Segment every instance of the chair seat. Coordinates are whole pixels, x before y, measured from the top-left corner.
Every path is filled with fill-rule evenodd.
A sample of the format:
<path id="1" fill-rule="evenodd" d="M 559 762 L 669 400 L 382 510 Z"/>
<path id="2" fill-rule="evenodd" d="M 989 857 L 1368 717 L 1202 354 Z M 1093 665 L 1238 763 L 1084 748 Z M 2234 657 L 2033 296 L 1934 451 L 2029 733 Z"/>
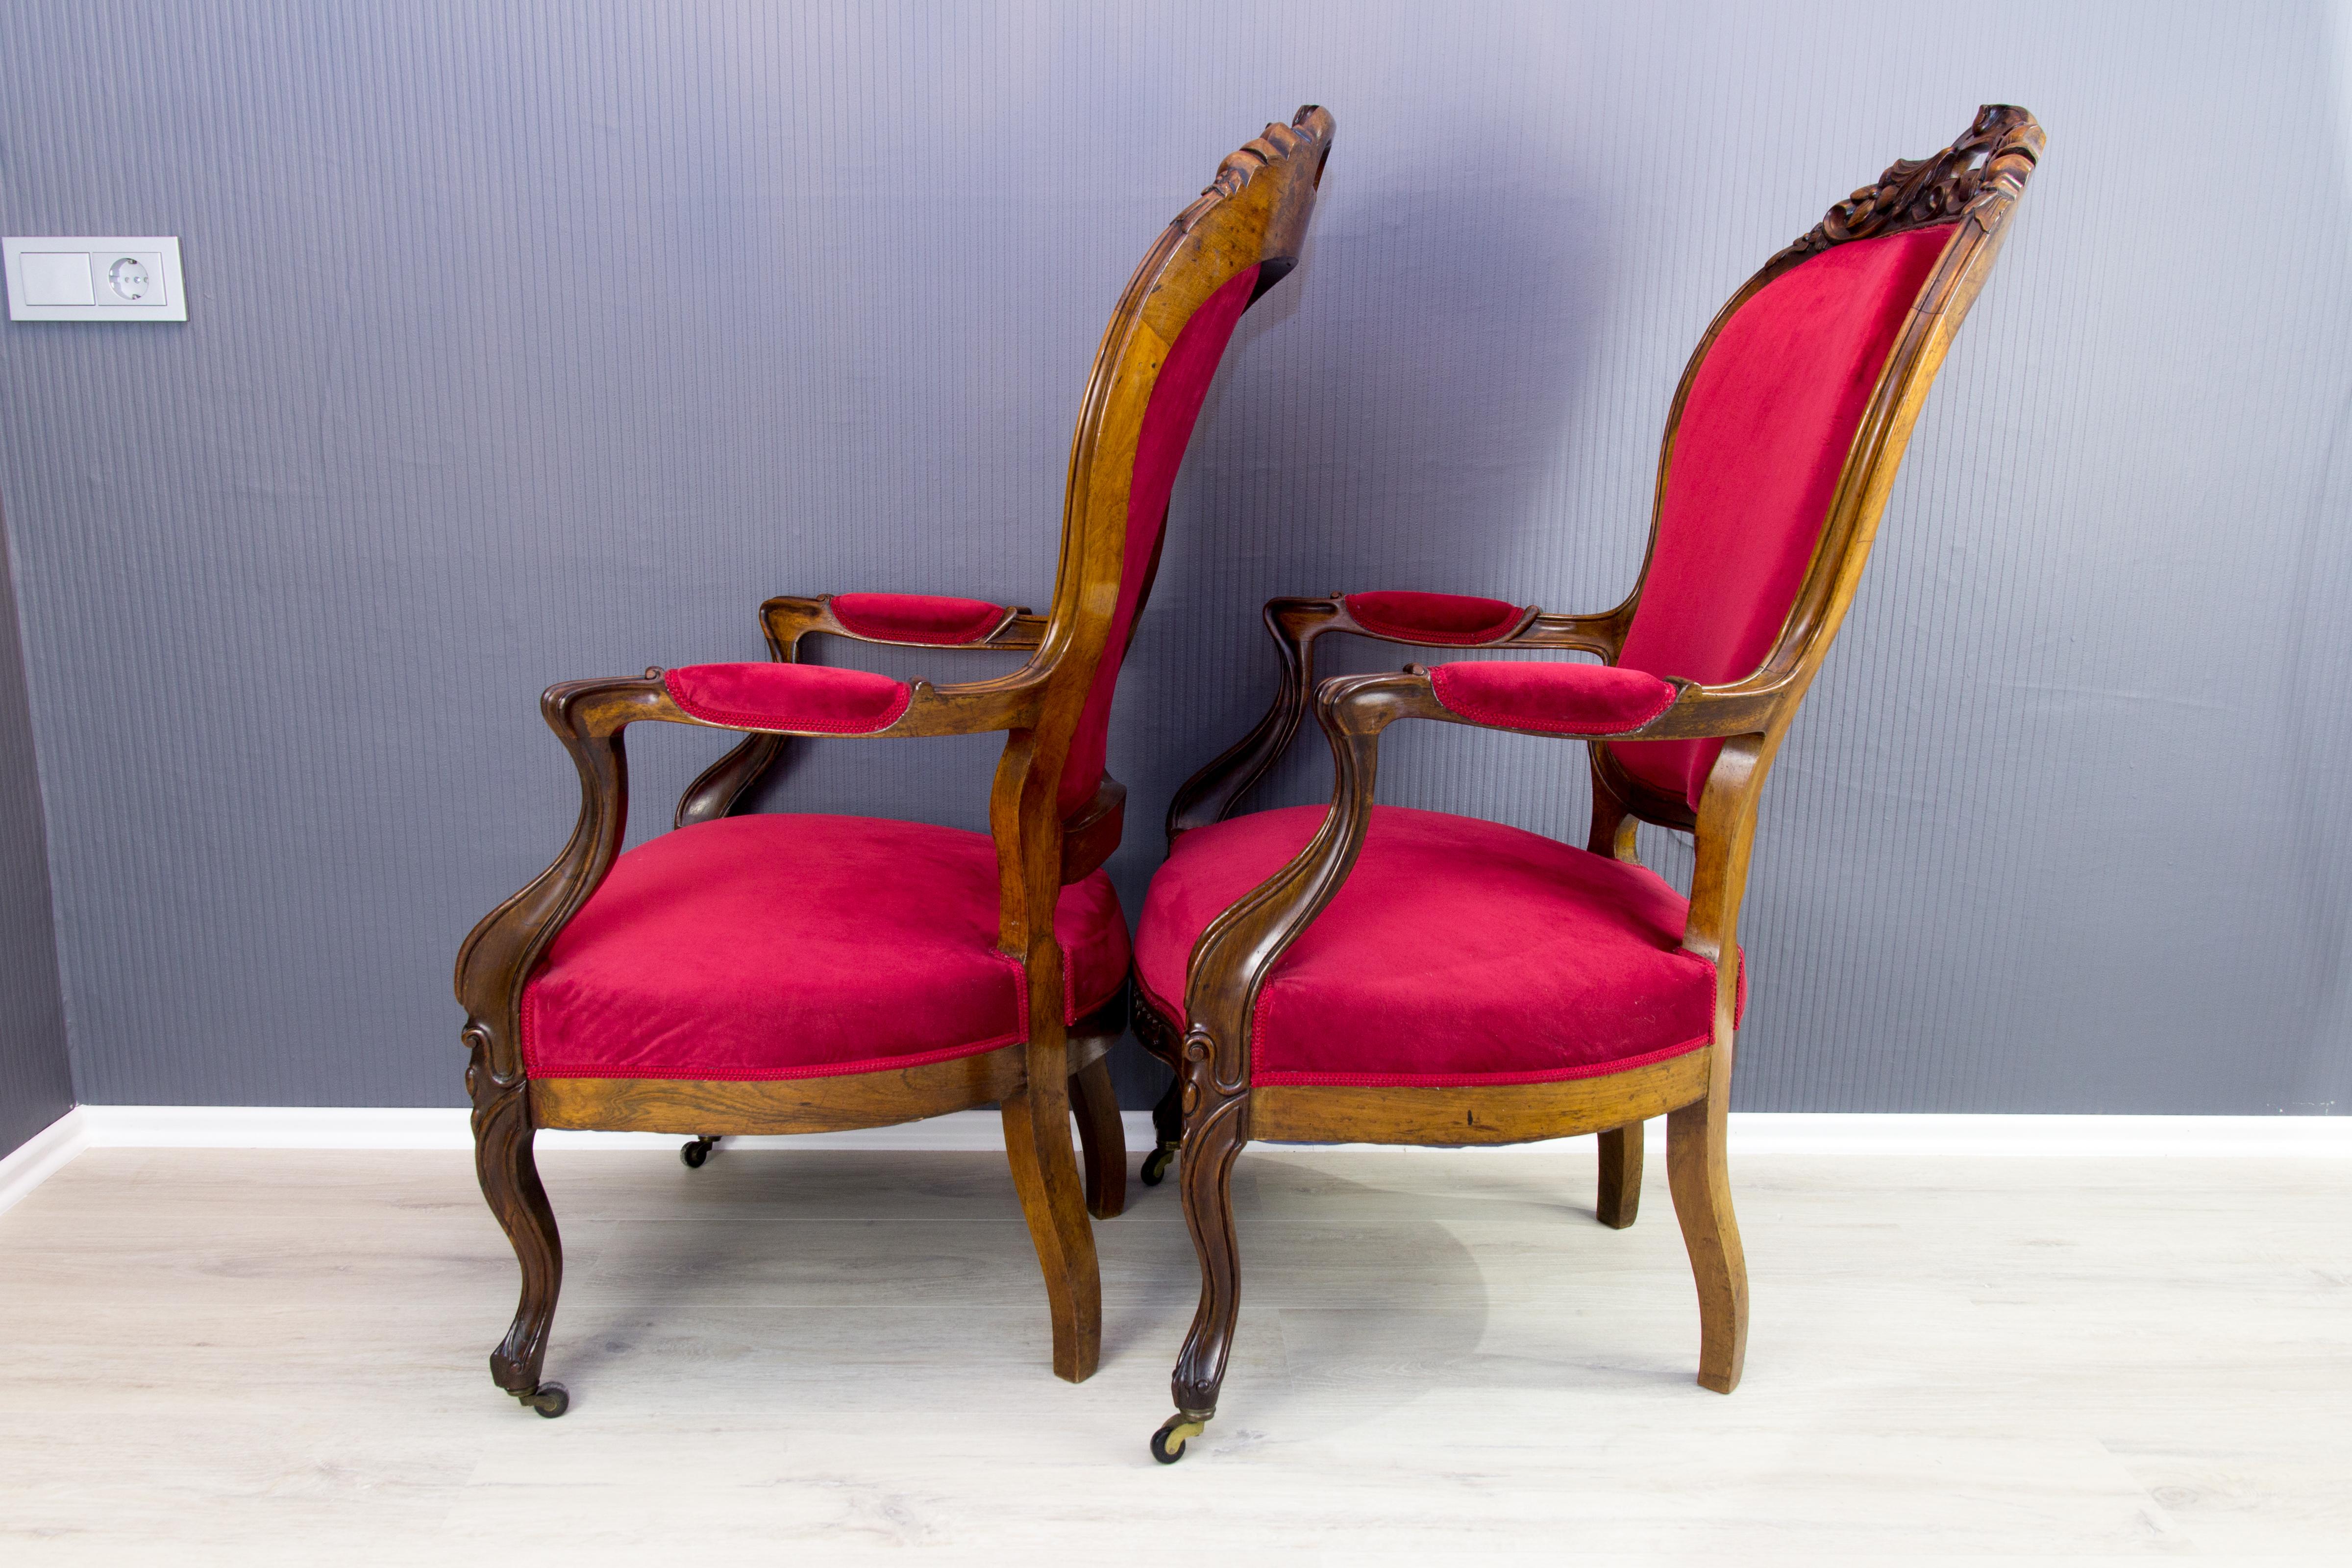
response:
<path id="1" fill-rule="evenodd" d="M 1441 813 L 1377 806 L 1360 858 L 1333 901 L 1278 963 L 1261 992 L 1253 1022 L 1252 1081 L 1261 1085 L 1451 1086 L 1539 1082 L 1599 1076 L 1679 1055 L 1707 1044 L 1714 1004 L 1715 965 L 1681 949 L 1687 903 L 1654 872 L 1506 826 Z M 1151 884 L 1136 941 L 1137 970 L 1148 1000 L 1171 1021 L 1181 1020 L 1189 952 L 1212 920 L 1298 854 L 1324 819 L 1323 805 L 1272 810 L 1186 832 Z"/>
<path id="2" fill-rule="evenodd" d="M 730 817 L 677 829 L 623 855 L 531 976 L 522 1000 L 522 1047 L 532 1077 L 766 1080 L 832 1076 L 912 1066 L 983 1051 L 1027 1038 L 1027 1000 L 1021 964 L 997 949 L 999 893 L 996 851 L 988 835 L 923 824 L 811 813 Z M 1102 871 L 1061 889 L 1055 926 L 1064 958 L 1066 1021 L 1073 1022 L 1112 998 L 1127 973 L 1130 945 L 1117 894 Z"/>

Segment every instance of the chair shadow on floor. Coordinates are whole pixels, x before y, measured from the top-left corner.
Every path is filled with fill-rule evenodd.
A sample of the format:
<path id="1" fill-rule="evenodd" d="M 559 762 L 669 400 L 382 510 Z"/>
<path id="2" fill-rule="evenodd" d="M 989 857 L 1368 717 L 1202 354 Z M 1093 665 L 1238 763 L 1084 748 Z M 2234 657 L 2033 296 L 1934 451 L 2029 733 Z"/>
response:
<path id="1" fill-rule="evenodd" d="M 1261 1388 L 1266 1421 L 1299 1399 L 1336 1405 L 1315 1423 L 1370 1421 L 1432 1394 L 1480 1389 L 1565 1392 L 1687 1387 L 1690 1301 L 1667 1305 L 1627 1280 L 1657 1277 L 1654 1246 L 1680 1246 L 1663 1202 L 1646 1222 L 1661 1234 L 1617 1233 L 1596 1224 L 1591 1189 L 1557 1162 L 1478 1154 L 1339 1154 L 1313 1146 L 1258 1145 L 1244 1153 L 1234 1174 L 1243 1249 L 1243 1305 L 1233 1370 Z M 580 1257 L 555 1330 L 583 1407 L 601 1385 L 639 1384 L 656 1359 L 697 1402 L 734 1398 L 698 1375 L 749 1358 L 775 1366 L 823 1378 L 811 1358 L 837 1358 L 843 1380 L 910 1355 L 936 1354 L 942 1390 L 975 1357 L 1024 1369 L 1036 1360 L 1027 1300 L 1034 1267 L 1003 1160 L 995 1155 L 724 1150 L 699 1171 L 613 1158 L 548 1163 Z M 1197 1267 L 1172 1186 L 1131 1184 L 1129 1212 L 1097 1227 L 1105 1276 L 1104 1370 L 1152 1382 L 1182 1337 L 1198 1291 Z M 814 1342 L 798 1339 L 808 1308 L 836 1317 Z M 908 1306 L 941 1310 L 935 1324 L 887 1321 Z"/>

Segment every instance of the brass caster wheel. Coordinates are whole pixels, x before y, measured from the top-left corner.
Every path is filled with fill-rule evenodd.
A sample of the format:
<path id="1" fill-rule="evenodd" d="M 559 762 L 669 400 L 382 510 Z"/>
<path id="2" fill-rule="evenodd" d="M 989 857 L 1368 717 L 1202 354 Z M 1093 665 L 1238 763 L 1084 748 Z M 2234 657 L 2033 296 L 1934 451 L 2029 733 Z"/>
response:
<path id="1" fill-rule="evenodd" d="M 569 1403 L 568 1393 L 560 1383 L 542 1383 L 530 1392 L 515 1395 L 523 1405 L 533 1410 L 543 1418 L 551 1419 L 561 1416 L 567 1411 Z"/>
<path id="2" fill-rule="evenodd" d="M 683 1163 L 690 1169 L 698 1169 L 703 1165 L 717 1145 L 719 1140 L 713 1136 L 705 1136 L 689 1141 L 681 1147 L 679 1156 Z"/>
<path id="3" fill-rule="evenodd" d="M 1160 1144 L 1146 1159 L 1141 1167 L 1140 1179 L 1146 1186 L 1156 1186 L 1162 1182 L 1178 1152 L 1180 1145 Z"/>
<path id="4" fill-rule="evenodd" d="M 1160 1464 L 1174 1464 L 1183 1456 L 1189 1439 L 1201 1434 L 1205 1427 L 1206 1418 L 1193 1419 L 1181 1412 L 1173 1415 L 1152 1435 L 1150 1443 L 1151 1456 Z"/>

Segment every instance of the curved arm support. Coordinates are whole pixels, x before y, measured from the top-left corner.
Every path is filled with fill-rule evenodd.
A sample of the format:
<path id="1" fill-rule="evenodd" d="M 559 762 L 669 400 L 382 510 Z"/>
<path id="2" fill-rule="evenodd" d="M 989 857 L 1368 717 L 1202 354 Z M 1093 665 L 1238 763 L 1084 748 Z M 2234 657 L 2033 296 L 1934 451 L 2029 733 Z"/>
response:
<path id="1" fill-rule="evenodd" d="M 1203 1066 L 1202 1091 L 1229 1096 L 1248 1089 L 1247 1024 L 1258 991 L 1274 964 L 1336 895 L 1363 847 L 1374 797 L 1379 735 L 1391 721 L 1410 715 L 1411 677 L 1364 676 L 1327 680 L 1318 692 L 1318 714 L 1332 749 L 1337 774 L 1332 805 L 1318 832 L 1294 859 L 1214 920 L 1195 944 L 1187 965 L 1185 1059 Z M 1187 1089 L 1188 1117 L 1194 1094 Z"/>
<path id="2" fill-rule="evenodd" d="M 510 1085 L 522 1078 L 519 1015 L 523 983 L 555 936 L 584 903 L 617 858 L 627 823 L 627 772 L 622 731 L 635 717 L 653 717 L 670 701 L 657 677 L 631 681 L 585 681 L 551 686 L 541 698 L 541 714 L 574 760 L 581 782 L 583 805 L 571 840 L 547 869 L 479 921 L 460 948 L 455 980 L 456 996 L 468 1015 L 463 1036 L 497 1084 Z"/>
<path id="3" fill-rule="evenodd" d="M 1172 799 L 1167 820 L 1167 835 L 1171 842 L 1182 832 L 1224 819 L 1286 752 L 1303 719 L 1313 685 L 1313 641 L 1326 631 L 1345 628 L 1349 623 L 1339 595 L 1328 599 L 1276 598 L 1265 605 L 1262 620 L 1276 647 L 1280 670 L 1274 705 L 1248 733 L 1187 780 Z"/>
<path id="4" fill-rule="evenodd" d="M 1363 625 L 1349 611 L 1347 594 L 1336 593 L 1323 598 L 1277 598 L 1267 603 L 1262 615 L 1281 666 L 1274 704 L 1252 731 L 1192 776 L 1174 795 L 1167 821 L 1168 838 L 1226 818 L 1276 764 L 1295 738 L 1314 685 L 1313 641 L 1327 633 L 1345 633 L 1402 646 L 1460 648 L 1459 639 L 1413 637 L 1391 626 L 1375 630 Z M 1613 663 L 1631 621 L 1634 601 L 1597 616 L 1532 611 L 1506 637 L 1477 645 L 1481 652 L 1502 648 L 1581 651 Z"/>

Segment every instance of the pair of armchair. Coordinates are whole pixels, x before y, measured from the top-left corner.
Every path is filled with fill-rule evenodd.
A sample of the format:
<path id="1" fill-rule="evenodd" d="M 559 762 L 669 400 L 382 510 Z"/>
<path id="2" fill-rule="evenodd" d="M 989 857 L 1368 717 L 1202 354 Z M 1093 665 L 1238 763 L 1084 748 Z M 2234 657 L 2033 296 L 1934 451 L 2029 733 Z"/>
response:
<path id="1" fill-rule="evenodd" d="M 1099 1288 L 1090 1221 L 1122 1212 L 1128 1158 L 1103 1058 L 1128 1027 L 1175 1070 L 1143 1181 L 1174 1164 L 1203 1281 L 1153 1456 L 1173 1462 L 1215 1412 L 1239 1297 L 1230 1172 L 1249 1139 L 1457 1145 L 1600 1134 L 1600 1219 L 1621 1228 L 1635 1218 L 1646 1119 L 1667 1117 L 1670 1186 L 1700 1292 L 1702 1385 L 1728 1394 L 1742 1373 L 1748 1291 L 1725 1161 L 1726 1115 L 1745 979 L 1736 931 L 1762 782 L 1855 589 L 1904 446 L 1954 331 L 1984 282 L 2044 138 L 2025 110 L 1989 106 L 1952 148 L 1890 169 L 1749 279 L 1702 336 L 1668 414 L 1648 556 L 1632 595 L 1606 615 L 1568 616 L 1507 601 L 1390 591 L 1275 601 L 1264 612 L 1284 673 L 1267 717 L 1180 790 L 1167 821 L 1171 846 L 1132 939 L 1102 864 L 1121 839 L 1125 790 L 1105 773 L 1105 737 L 1119 666 L 1158 563 L 1170 492 L 1203 396 L 1242 313 L 1296 265 L 1331 142 L 1331 116 L 1312 106 L 1237 151 L 1147 255 L 1112 315 L 1080 408 L 1054 598 L 1045 615 L 975 600 L 887 595 L 772 599 L 761 612 L 772 659 L 553 687 L 542 709 L 581 771 L 583 808 L 563 856 L 475 928 L 457 961 L 480 1181 L 522 1265 L 522 1300 L 491 1365 L 498 1385 L 547 1416 L 569 1402 L 541 1373 L 562 1269 L 559 1234 L 530 1152 L 541 1126 L 680 1132 L 696 1164 L 719 1135 L 866 1128 L 995 1103 L 1052 1310 L 1055 1373 L 1082 1381 L 1099 1353 Z M 1595 801 L 1586 848 L 1471 818 L 1373 804 L 1381 732 L 1411 718 L 1586 741 Z M 737 812 L 791 736 L 909 737 L 1003 731 L 986 835 L 876 819 Z M 671 832 L 624 855 L 626 726 L 647 720 L 742 731 L 746 738 L 688 789 Z M 1026 651 L 1013 675 L 941 686 L 797 662 L 812 634 L 931 648 Z M 1234 815 L 1296 735 L 1311 703 L 1338 766 L 1332 805 Z M 1436 667 L 1315 682 L 1315 642 L 1336 632 L 1450 651 Z M 1639 822 L 1692 832 L 1697 868 L 1687 901 L 1635 858 Z M 1600 664 L 1478 659 L 1496 647 L 1588 653 Z"/>

